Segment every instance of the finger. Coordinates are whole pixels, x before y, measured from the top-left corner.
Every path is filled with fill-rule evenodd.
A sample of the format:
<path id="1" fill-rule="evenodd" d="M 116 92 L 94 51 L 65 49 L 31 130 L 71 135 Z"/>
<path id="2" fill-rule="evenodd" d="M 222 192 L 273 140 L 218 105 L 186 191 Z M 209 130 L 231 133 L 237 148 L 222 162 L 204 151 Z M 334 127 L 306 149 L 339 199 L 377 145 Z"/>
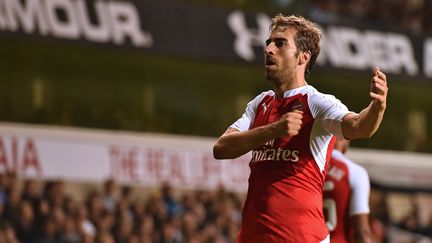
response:
<path id="1" fill-rule="evenodd" d="M 294 126 L 301 126 L 302 124 L 302 119 L 296 119 L 291 121 L 293 122 L 291 124 Z"/>
<path id="2" fill-rule="evenodd" d="M 303 111 L 298 109 L 295 109 L 291 111 L 291 112 L 299 114 L 303 114 Z"/>
<path id="3" fill-rule="evenodd" d="M 289 112 L 288 116 L 294 118 L 298 119 L 302 119 L 303 117 L 303 112 L 293 111 L 291 112 Z"/>
<path id="4" fill-rule="evenodd" d="M 302 120 L 303 119 L 303 115 L 301 114 L 291 114 L 290 117 L 291 119 L 298 120 Z"/>
<path id="5" fill-rule="evenodd" d="M 295 136 L 299 134 L 299 131 L 292 131 L 290 134 L 290 136 Z"/>
<path id="6" fill-rule="evenodd" d="M 294 134 L 299 134 L 297 133 L 301 130 L 301 126 L 296 126 L 292 125 L 294 126 L 290 126 L 287 130 L 288 133 L 293 135 Z"/>
<path id="7" fill-rule="evenodd" d="M 300 118 L 290 118 L 292 119 L 288 119 L 287 122 L 288 124 L 286 125 L 291 126 L 301 126 L 302 124 L 302 119 Z"/>
<path id="8" fill-rule="evenodd" d="M 387 87 L 387 83 L 383 80 L 376 78 L 374 78 L 371 83 L 372 86 L 376 85 L 380 85 L 384 87 Z"/>
<path id="9" fill-rule="evenodd" d="M 375 94 L 377 93 L 370 92 L 369 94 L 372 99 L 375 100 L 380 101 L 378 102 L 383 103 L 385 100 L 385 96 L 380 94 Z"/>
<path id="10" fill-rule="evenodd" d="M 373 82 L 379 83 L 383 85 L 387 85 L 386 81 L 385 80 L 380 78 L 376 76 L 375 75 L 372 79 L 372 83 Z"/>
<path id="11" fill-rule="evenodd" d="M 294 131 L 298 131 L 301 130 L 301 126 L 297 126 L 293 127 L 294 129 Z"/>
<path id="12" fill-rule="evenodd" d="M 374 67 L 372 71 L 372 75 L 374 76 L 378 76 L 379 68 L 378 67 Z"/>
<path id="13" fill-rule="evenodd" d="M 301 128 L 301 123 L 297 124 L 291 124 L 289 127 L 294 130 L 300 130 Z"/>
<path id="14" fill-rule="evenodd" d="M 293 114 L 298 115 L 303 115 L 303 111 L 299 110 L 294 110 L 290 111 L 284 114 L 283 116 L 288 117 L 286 116 L 295 115 Z"/>
<path id="15" fill-rule="evenodd" d="M 377 77 L 378 77 L 385 82 L 387 82 L 386 76 L 383 72 L 379 71 L 377 73 Z"/>
<path id="16" fill-rule="evenodd" d="M 371 91 L 375 93 L 378 93 L 379 91 L 383 92 L 387 92 L 388 89 L 387 84 L 385 81 L 380 79 L 376 77 L 374 77 L 371 82 Z"/>
<path id="17" fill-rule="evenodd" d="M 381 94 L 385 94 L 387 91 L 387 87 L 384 85 L 377 83 L 376 82 L 373 86 L 372 91 L 374 93 Z"/>

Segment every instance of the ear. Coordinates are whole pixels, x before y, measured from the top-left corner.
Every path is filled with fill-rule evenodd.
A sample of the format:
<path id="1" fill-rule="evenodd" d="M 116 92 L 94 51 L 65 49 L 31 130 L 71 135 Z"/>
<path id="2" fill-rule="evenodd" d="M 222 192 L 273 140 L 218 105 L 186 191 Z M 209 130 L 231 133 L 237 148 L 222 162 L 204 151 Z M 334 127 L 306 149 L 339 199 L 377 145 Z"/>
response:
<path id="1" fill-rule="evenodd" d="M 299 56 L 299 65 L 306 64 L 308 61 L 309 63 L 309 61 L 311 57 L 311 52 L 309 51 L 305 51 L 307 52 L 301 52 Z"/>

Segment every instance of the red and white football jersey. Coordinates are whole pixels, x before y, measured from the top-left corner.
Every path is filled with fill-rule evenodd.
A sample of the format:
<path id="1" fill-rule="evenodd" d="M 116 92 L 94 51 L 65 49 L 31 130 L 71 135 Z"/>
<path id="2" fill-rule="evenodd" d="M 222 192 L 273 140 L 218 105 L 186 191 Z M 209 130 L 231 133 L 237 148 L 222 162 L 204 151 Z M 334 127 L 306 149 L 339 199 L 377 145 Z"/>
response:
<path id="1" fill-rule="evenodd" d="M 322 190 L 324 182 L 327 162 L 330 158 L 335 139 L 333 135 L 342 136 L 341 125 L 342 119 L 349 111 L 342 103 L 333 96 L 322 94 L 312 87 L 308 85 L 284 92 L 284 98 L 276 99 L 273 91 L 264 92 L 251 101 L 247 106 L 246 113 L 230 127 L 243 131 L 268 124 L 276 121 L 284 114 L 295 109 L 303 109 L 303 122 L 300 134 L 291 138 L 286 137 L 272 140 L 252 150 L 252 157 L 250 164 L 251 171 L 247 196 L 243 210 L 241 227 L 237 241 L 250 243 L 289 242 L 320 242 L 327 239 L 328 233 L 323 214 Z"/>
<path id="2" fill-rule="evenodd" d="M 364 168 L 356 164 L 343 155 L 340 151 L 334 150 L 328 169 L 324 186 L 324 214 L 326 218 L 326 224 L 330 231 L 330 239 L 331 243 L 343 243 L 352 242 L 351 238 L 350 217 L 356 214 L 365 214 L 369 213 L 369 200 L 370 184 L 367 172 Z"/>

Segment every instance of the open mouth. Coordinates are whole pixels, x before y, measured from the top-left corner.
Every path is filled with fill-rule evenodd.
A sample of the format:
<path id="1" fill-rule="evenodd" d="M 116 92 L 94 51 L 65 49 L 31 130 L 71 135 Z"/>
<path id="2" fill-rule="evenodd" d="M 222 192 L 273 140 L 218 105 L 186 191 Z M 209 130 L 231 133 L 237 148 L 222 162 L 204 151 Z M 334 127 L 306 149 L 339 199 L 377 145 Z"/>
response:
<path id="1" fill-rule="evenodd" d="M 270 59 L 271 58 L 266 58 L 265 63 L 266 66 L 270 66 L 275 65 L 275 64 L 274 60 Z"/>

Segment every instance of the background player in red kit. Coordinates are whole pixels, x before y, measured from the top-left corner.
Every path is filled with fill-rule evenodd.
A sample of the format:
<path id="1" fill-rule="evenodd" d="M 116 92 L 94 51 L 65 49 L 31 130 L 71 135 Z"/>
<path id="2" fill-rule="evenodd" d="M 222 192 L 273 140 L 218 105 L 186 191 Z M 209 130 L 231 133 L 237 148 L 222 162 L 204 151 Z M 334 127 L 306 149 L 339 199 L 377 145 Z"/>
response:
<path id="1" fill-rule="evenodd" d="M 346 243 L 350 242 L 363 243 L 371 243 L 372 241 L 369 220 L 369 203 L 370 183 L 367 171 L 363 168 L 347 158 L 344 154 L 349 146 L 349 141 L 344 139 L 337 139 L 327 173 L 324 185 L 324 212 L 327 226 L 330 231 L 330 243 Z"/>
<path id="2" fill-rule="evenodd" d="M 329 242 L 328 231 L 324 221 L 322 192 L 327 164 L 334 144 L 335 136 L 352 139 L 372 136 L 378 128 L 382 120 L 386 105 L 387 89 L 386 76 L 375 67 L 372 74 L 370 93 L 371 103 L 358 114 L 351 112 L 334 96 L 322 94 L 313 87 L 307 84 L 306 79 L 312 68 L 320 51 L 321 32 L 315 24 L 302 17 L 279 15 L 272 18 L 271 31 L 265 50 L 265 78 L 273 83 L 274 89 L 260 94 L 249 102 L 242 117 L 229 127 L 214 145 L 213 151 L 215 159 L 233 159 L 252 150 L 251 169 L 248 191 L 242 214 L 242 223 L 237 241 L 250 243 L 295 242 Z"/>

